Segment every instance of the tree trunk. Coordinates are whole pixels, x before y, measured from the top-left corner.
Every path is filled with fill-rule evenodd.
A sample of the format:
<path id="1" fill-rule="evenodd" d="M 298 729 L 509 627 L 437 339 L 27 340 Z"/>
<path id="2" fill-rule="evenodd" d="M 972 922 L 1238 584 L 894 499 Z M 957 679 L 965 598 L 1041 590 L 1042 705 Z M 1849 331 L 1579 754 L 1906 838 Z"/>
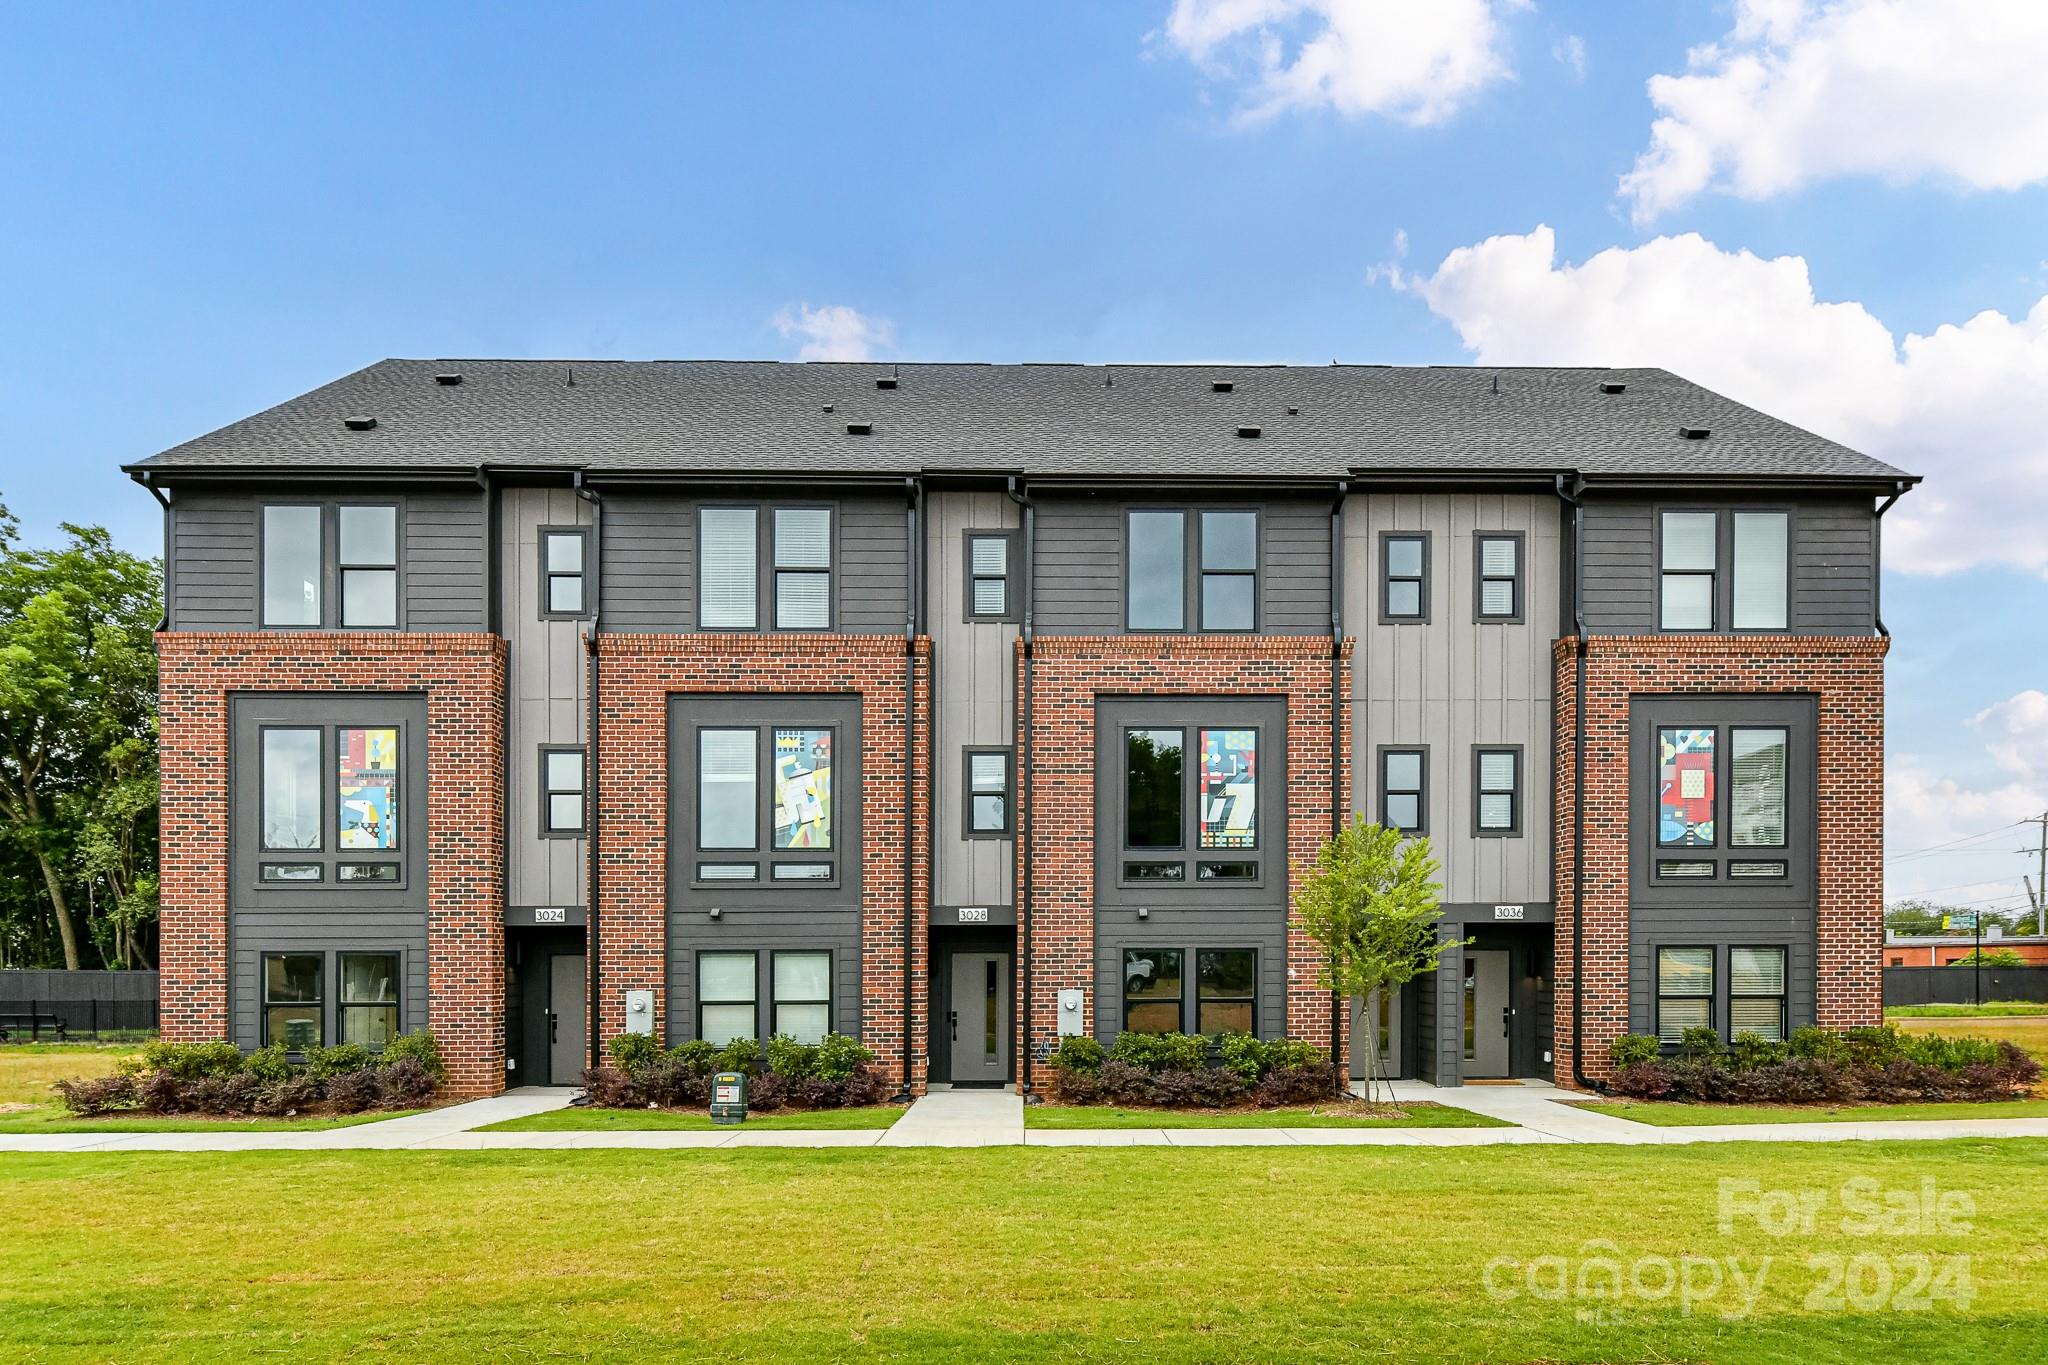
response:
<path id="1" fill-rule="evenodd" d="M 66 969 L 74 971 L 81 969 L 75 930 L 70 918 L 58 872 L 46 855 L 38 850 L 37 859 L 44 876 L 51 901 L 52 913 L 57 925 L 64 953 Z"/>

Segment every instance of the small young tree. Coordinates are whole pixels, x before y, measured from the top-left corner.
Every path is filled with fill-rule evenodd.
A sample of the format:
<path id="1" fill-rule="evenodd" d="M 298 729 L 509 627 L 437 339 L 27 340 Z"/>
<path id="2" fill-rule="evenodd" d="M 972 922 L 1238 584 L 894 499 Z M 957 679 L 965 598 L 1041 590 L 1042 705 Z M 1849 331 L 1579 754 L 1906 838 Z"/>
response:
<path id="1" fill-rule="evenodd" d="M 1440 869 L 1425 837 L 1403 838 L 1402 833 L 1360 818 L 1322 846 L 1294 902 L 1305 932 L 1325 951 L 1318 982 L 1343 996 L 1371 1002 L 1376 993 L 1395 991 L 1423 973 L 1436 971 L 1445 951 L 1471 941 L 1438 943 L 1437 926 L 1441 913 L 1436 877 Z M 1379 1080 L 1377 1022 L 1372 1008 L 1364 1010 L 1368 1066 L 1368 1097 L 1375 1097 Z"/>

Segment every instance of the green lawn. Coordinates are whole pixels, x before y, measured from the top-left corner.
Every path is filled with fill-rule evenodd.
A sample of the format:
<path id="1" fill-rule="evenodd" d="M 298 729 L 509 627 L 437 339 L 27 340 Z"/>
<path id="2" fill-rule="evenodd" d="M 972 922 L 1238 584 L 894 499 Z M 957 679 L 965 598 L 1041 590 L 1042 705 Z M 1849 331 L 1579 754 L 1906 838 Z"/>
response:
<path id="1" fill-rule="evenodd" d="M 1301 1128 L 1474 1128 L 1514 1126 L 1508 1122 L 1454 1107 L 1427 1103 L 1403 1105 L 1401 1117 L 1362 1117 L 1346 1112 L 1326 1112 L 1319 1107 L 1225 1112 L 1198 1112 L 1101 1106 L 1033 1105 L 1024 1110 L 1027 1129 L 1194 1129 Z"/>
<path id="2" fill-rule="evenodd" d="M 742 1126 L 732 1127 L 713 1124 L 706 1113 L 663 1110 L 608 1109 L 589 1107 L 571 1107 L 503 1121 L 476 1130 L 486 1132 L 628 1131 L 668 1130 L 694 1131 L 785 1130 L 812 1131 L 889 1128 L 906 1110 L 898 1105 L 751 1115 Z"/>
<path id="3" fill-rule="evenodd" d="M 1970 1036 L 2010 1040 L 2048 1066 L 2048 1015 L 2006 1015 L 1988 1016 L 1910 1017 L 1893 1020 L 1902 1031 L 1920 1033 L 1937 1033 L 1950 1036 Z"/>
<path id="4" fill-rule="evenodd" d="M 2048 1118 L 2048 1100 L 2016 1100 L 2012 1101 L 1914 1103 L 1831 1107 L 1729 1105 L 1669 1102 L 1594 1102 L 1576 1107 L 1655 1126 L 1705 1126 L 1807 1122 L 1848 1122 L 1947 1119 Z"/>
<path id="5" fill-rule="evenodd" d="M 102 1046 L 87 1044 L 7 1044 L 0 1044 L 0 1105 L 23 1103 L 46 1104 L 54 1101 L 51 1085 L 59 1079 L 93 1077 L 112 1073 L 120 1062 L 139 1055 L 140 1049 L 131 1045 Z"/>
<path id="6" fill-rule="evenodd" d="M 352 1115 L 315 1116 L 302 1118 L 215 1118 L 182 1116 L 120 1115 L 81 1119 L 57 1105 L 44 1105 L 31 1110 L 0 1111 L 0 1134 L 49 1134 L 314 1131 L 355 1126 L 421 1112 L 417 1110 L 385 1111 Z"/>
<path id="7" fill-rule="evenodd" d="M 1887 1007 L 1884 1012 L 1887 1020 L 1914 1018 L 1966 1018 L 1992 1016 L 2033 1016 L 2048 1015 L 2048 1003 L 2005 1001 L 1980 1004 L 1943 1004 Z"/>
<path id="8" fill-rule="evenodd" d="M 1622 1148 L 1083 1150 L 104 1154 L 0 1157 L 0 1358 L 43 1362 L 289 1360 L 668 1360 L 985 1362 L 1478 1360 L 1800 1362 L 1879 1359 L 1941 1364 L 2025 1358 L 2048 1333 L 2048 1256 L 2037 1217 L 2048 1140 Z M 1969 1226 L 1847 1238 L 1841 1191 L 1857 1176 L 1916 1199 L 1927 1181 L 1970 1200 Z M 1746 1215 L 1723 1222 L 1723 1181 L 1818 1200 L 1814 1224 L 1772 1236 Z M 1971 1301 L 1906 1312 L 1888 1296 L 1908 1288 L 1915 1259 L 1967 1255 Z M 1866 1254 L 1885 1267 L 1886 1296 L 1834 1308 L 1808 1306 L 1832 1255 Z M 1572 1284 L 1585 1261 L 1639 1268 L 1645 1291 L 1610 1300 L 1556 1293 L 1540 1258 L 1556 1256 Z M 1734 1259 L 1756 1296 L 1747 1303 L 1731 1278 L 1682 1300 L 1650 1294 L 1681 1257 Z"/>

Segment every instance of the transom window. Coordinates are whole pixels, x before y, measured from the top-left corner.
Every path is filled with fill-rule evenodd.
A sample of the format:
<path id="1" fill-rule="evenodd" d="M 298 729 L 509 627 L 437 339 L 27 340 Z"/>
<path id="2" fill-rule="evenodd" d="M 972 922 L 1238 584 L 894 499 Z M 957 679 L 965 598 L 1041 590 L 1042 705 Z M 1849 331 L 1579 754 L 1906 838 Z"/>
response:
<path id="1" fill-rule="evenodd" d="M 1785 630 L 1789 621 L 1790 516 L 1785 511 L 1749 511 L 1673 510 L 1660 513 L 1660 627 L 1670 631 L 1713 631 L 1725 621 L 1734 630 Z"/>
<path id="2" fill-rule="evenodd" d="M 966 616 L 969 621 L 1003 621 L 1016 619 L 1012 595 L 1013 559 L 1016 553 L 1016 535 L 1012 532 L 968 531 L 965 538 L 966 586 Z"/>
<path id="3" fill-rule="evenodd" d="M 1380 823 L 1383 827 L 1414 835 L 1426 833 L 1427 797 L 1427 750 L 1418 748 L 1387 748 L 1380 751 Z"/>
<path id="4" fill-rule="evenodd" d="M 1521 780 L 1520 771 L 1521 751 L 1515 748 L 1482 748 L 1475 750 L 1475 831 L 1482 836 L 1514 835 L 1520 833 Z"/>
<path id="5" fill-rule="evenodd" d="M 1126 519 L 1127 626 L 1134 631 L 1178 632 L 1188 629 L 1190 620 L 1199 631 L 1253 631 L 1257 624 L 1259 528 L 1257 511 L 1241 509 L 1130 510 Z"/>
<path id="6" fill-rule="evenodd" d="M 588 615 L 586 584 L 588 533 L 584 528 L 541 528 L 539 535 L 542 615 L 548 617 L 576 618 Z"/>
<path id="7" fill-rule="evenodd" d="M 542 832 L 548 835 L 580 835 L 585 829 L 585 804 L 586 762 L 585 751 L 580 748 L 547 748 L 542 751 Z"/>
<path id="8" fill-rule="evenodd" d="M 774 630 L 817 631 L 833 628 L 834 562 L 833 513 L 829 507 L 704 506 L 699 509 L 699 625 L 708 630 L 752 630 L 760 628 L 759 604 L 765 588 L 771 607 Z M 769 553 L 764 564 L 759 551 L 763 538 L 764 509 Z"/>
<path id="9" fill-rule="evenodd" d="M 1660 1042 L 1676 1045 L 1687 1028 L 1712 1027 L 1715 986 L 1715 950 L 1711 947 L 1669 947 L 1657 949 L 1657 1006 L 1656 1029 Z"/>
<path id="10" fill-rule="evenodd" d="M 1522 617 L 1523 536 L 1519 533 L 1481 533 L 1475 536 L 1476 574 L 1476 593 L 1475 614 L 1480 621 L 1516 621 Z"/>
<path id="11" fill-rule="evenodd" d="M 1256 1032 L 1257 952 L 1248 948 L 1185 949 L 1177 946 L 1124 949 L 1123 1030 L 1144 1033 L 1175 1033 L 1185 1031 L 1188 1019 L 1193 1018 L 1196 1033 Z M 1196 967 L 1191 979 L 1184 968 L 1191 956 Z"/>
<path id="12" fill-rule="evenodd" d="M 269 504 L 262 509 L 262 624 L 267 627 L 390 629 L 399 625 L 399 547 L 397 507 L 391 504 Z M 328 582 L 335 584 L 335 605 L 330 613 L 326 604 Z"/>
<path id="13" fill-rule="evenodd" d="M 1127 883 L 1166 883 L 1254 881 L 1260 877 L 1259 860 L 1249 855 L 1260 849 L 1259 808 L 1260 733 L 1257 727 L 1134 727 L 1124 730 L 1124 839 L 1123 880 Z M 1191 737 L 1195 748 L 1191 764 L 1188 748 Z"/>
<path id="14" fill-rule="evenodd" d="M 837 877 L 834 819 L 833 762 L 836 727 L 704 726 L 696 731 L 698 882 L 833 883 Z"/>
<path id="15" fill-rule="evenodd" d="M 266 883 L 324 882 L 331 868 L 337 882 L 397 882 L 403 879 L 400 861 L 402 819 L 401 726 L 317 726 L 268 725 L 259 729 L 259 848 L 265 856 L 259 876 Z"/>

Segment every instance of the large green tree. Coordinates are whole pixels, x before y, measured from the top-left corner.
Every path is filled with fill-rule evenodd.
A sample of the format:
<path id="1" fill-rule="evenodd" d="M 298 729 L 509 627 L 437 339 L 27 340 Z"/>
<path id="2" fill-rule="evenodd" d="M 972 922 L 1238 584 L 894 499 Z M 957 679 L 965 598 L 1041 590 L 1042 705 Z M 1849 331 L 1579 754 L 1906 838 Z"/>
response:
<path id="1" fill-rule="evenodd" d="M 22 547 L 14 519 L 0 507 L 0 847 L 7 862 L 25 861 L 40 882 L 41 902 L 69 970 L 86 965 L 81 947 L 88 937 L 106 965 L 146 965 L 156 910 L 156 669 L 151 636 L 162 610 L 159 564 L 116 549 L 103 529 L 64 524 L 64 543 L 49 550 Z M 19 912 L 22 896 L 8 901 Z"/>

